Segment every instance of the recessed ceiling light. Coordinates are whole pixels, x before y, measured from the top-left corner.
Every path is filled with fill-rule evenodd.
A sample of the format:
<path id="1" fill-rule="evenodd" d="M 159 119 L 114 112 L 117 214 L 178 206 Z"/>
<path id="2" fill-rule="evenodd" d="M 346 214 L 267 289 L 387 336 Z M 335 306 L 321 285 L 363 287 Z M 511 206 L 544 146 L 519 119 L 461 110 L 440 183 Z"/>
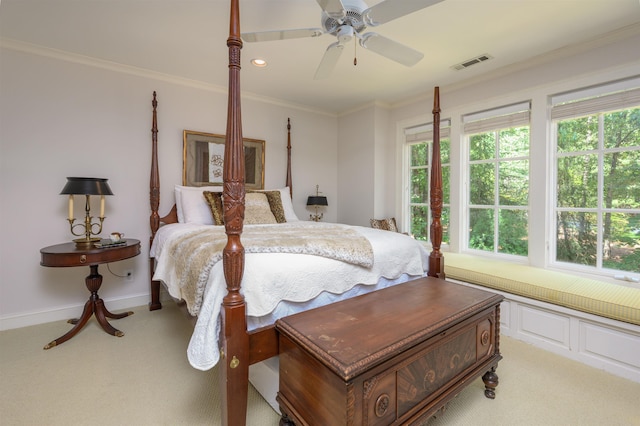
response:
<path id="1" fill-rule="evenodd" d="M 251 62 L 254 66 L 259 67 L 266 67 L 267 65 L 267 64 L 266 60 L 257 58 L 256 59 L 252 59 Z"/>

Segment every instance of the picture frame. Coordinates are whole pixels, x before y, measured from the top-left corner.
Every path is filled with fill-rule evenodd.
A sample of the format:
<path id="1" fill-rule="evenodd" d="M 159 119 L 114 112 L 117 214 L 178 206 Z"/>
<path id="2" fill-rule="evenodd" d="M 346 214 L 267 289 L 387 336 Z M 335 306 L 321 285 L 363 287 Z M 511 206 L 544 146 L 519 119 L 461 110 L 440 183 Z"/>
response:
<path id="1" fill-rule="evenodd" d="M 183 186 L 223 186 L 223 166 L 225 142 L 225 136 L 221 135 L 187 130 L 183 130 Z M 245 158 L 245 188 L 253 190 L 259 190 L 264 189 L 265 140 L 243 138 Z"/>

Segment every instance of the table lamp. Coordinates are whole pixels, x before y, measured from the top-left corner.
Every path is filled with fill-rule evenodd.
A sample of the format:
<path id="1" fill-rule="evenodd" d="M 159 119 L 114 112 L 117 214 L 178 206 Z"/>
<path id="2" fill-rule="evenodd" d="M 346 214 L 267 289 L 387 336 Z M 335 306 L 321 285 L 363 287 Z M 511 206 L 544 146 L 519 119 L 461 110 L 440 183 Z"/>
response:
<path id="1" fill-rule="evenodd" d="M 318 208 L 328 206 L 327 196 L 319 196 L 319 185 L 316 185 L 316 195 L 313 196 L 309 196 L 307 202 L 307 206 L 311 206 L 315 208 L 315 215 L 310 215 L 310 219 L 317 222 L 321 220 L 323 216 L 323 213 L 318 214 Z"/>
<path id="2" fill-rule="evenodd" d="M 75 236 L 84 236 L 84 238 L 74 239 L 76 246 L 86 248 L 92 245 L 101 239 L 93 236 L 101 233 L 104 219 L 105 201 L 105 195 L 113 195 L 106 178 L 72 177 L 67 177 L 67 182 L 60 194 L 63 195 L 69 195 L 68 214 L 68 220 L 70 224 L 71 233 Z M 85 208 L 85 221 L 74 225 L 75 219 L 73 214 L 74 206 L 74 195 L 85 195 L 86 199 Z M 99 222 L 91 223 L 93 218 L 90 213 L 90 195 L 100 195 L 100 211 Z M 94 232 L 94 227 L 98 228 Z"/>

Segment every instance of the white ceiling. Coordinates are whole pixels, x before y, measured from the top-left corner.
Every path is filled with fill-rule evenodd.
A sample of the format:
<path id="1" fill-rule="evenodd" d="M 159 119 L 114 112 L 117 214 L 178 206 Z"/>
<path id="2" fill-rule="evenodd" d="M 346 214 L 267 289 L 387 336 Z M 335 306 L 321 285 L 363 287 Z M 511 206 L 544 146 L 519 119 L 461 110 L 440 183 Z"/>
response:
<path id="1" fill-rule="evenodd" d="M 326 33 L 322 37 L 243 44 L 241 89 L 254 95 L 278 99 L 326 112 L 341 113 L 373 101 L 391 105 L 432 92 L 433 86 L 451 87 L 507 67 L 513 67 L 559 49 L 569 52 L 578 44 L 613 38 L 618 34 L 640 33 L 640 0 L 446 0 L 423 10 L 369 29 L 425 53 L 425 58 L 412 68 L 405 67 L 353 44 L 348 44 L 330 79 L 313 80 L 316 68 L 327 46 L 336 40 Z M 0 0 L 0 36 L 5 39 L 28 43 L 198 81 L 226 89 L 228 77 L 228 52 L 226 44 L 229 21 L 228 1 L 220 0 Z M 241 32 L 320 27 L 320 8 L 315 0 L 240 0 Z M 489 54 L 495 58 L 461 71 L 452 70 L 451 66 L 481 54 Z M 257 57 L 265 58 L 270 65 L 262 70 L 251 66 L 248 61 Z M 640 48 L 628 54 L 640 58 Z M 380 0 L 366 0 L 370 7 Z M 353 55 L 357 56 L 357 66 L 353 65 Z"/>

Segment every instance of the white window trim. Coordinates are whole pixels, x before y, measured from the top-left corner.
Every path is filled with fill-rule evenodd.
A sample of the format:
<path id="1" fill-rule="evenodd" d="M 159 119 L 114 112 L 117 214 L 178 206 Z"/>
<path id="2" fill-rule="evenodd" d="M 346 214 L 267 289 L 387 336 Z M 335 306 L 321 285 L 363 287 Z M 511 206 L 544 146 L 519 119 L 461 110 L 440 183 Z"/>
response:
<path id="1" fill-rule="evenodd" d="M 411 202 L 409 174 L 407 172 L 411 169 L 410 158 L 410 146 L 414 144 L 426 141 L 433 143 L 433 122 L 425 120 L 418 124 L 411 124 L 399 125 L 398 129 L 400 144 L 402 163 L 401 171 L 402 193 L 401 211 L 398 216 L 402 218 L 398 228 L 408 233 L 411 221 L 411 210 L 410 206 Z M 451 141 L 451 118 L 440 119 L 440 139 L 449 138 Z M 444 249 L 450 245 L 443 241 L 440 248 Z M 431 238 L 423 242 L 431 248 Z M 451 200 L 449 200 L 449 209 L 451 205 Z M 450 159 L 448 164 L 451 164 L 451 152 Z M 449 224 L 450 229 L 452 224 Z M 430 205 L 428 207 L 430 212 Z"/>
<path id="2" fill-rule="evenodd" d="M 516 157 L 508 159 L 513 161 L 525 159 L 529 160 L 529 175 L 531 179 L 531 166 L 532 162 L 531 151 L 532 137 L 531 108 L 532 102 L 529 100 L 476 112 L 469 113 L 462 116 L 461 136 L 462 140 L 461 160 L 464 186 L 461 195 L 462 201 L 460 214 L 461 218 L 461 224 L 460 245 L 463 251 L 476 255 L 522 263 L 530 262 L 532 247 L 528 247 L 527 256 L 523 256 L 497 252 L 496 250 L 490 252 L 469 247 L 469 239 L 470 219 L 469 210 L 475 206 L 470 203 L 469 195 L 470 179 L 470 167 L 471 161 L 469 160 L 470 140 L 470 135 L 514 127 L 529 126 L 529 155 L 525 157 Z M 498 238 L 497 218 L 494 218 L 494 243 Z M 529 193 L 527 209 L 530 217 L 532 215 L 531 198 Z M 494 194 L 498 195 L 499 181 L 494 179 Z M 486 163 L 499 164 L 499 158 L 486 160 Z M 528 220 L 527 234 L 531 235 L 531 220 Z M 504 206 L 505 209 L 514 208 L 520 210 L 522 206 Z M 474 164 L 479 164 L 485 161 L 474 161 Z M 493 204 L 491 208 L 495 211 L 497 205 Z"/>
<path id="3" fill-rule="evenodd" d="M 557 122 L 615 110 L 629 108 L 637 105 L 640 100 L 640 76 L 631 78 L 548 96 L 548 117 L 550 154 L 548 164 L 550 180 L 549 186 L 550 210 L 548 218 L 548 240 L 547 244 L 548 252 L 546 264 L 549 268 L 591 276 L 598 275 L 603 277 L 622 276 L 639 277 L 639 273 L 604 268 L 602 264 L 602 234 L 598 231 L 597 240 L 597 255 L 596 266 L 581 265 L 557 260 L 556 231 L 557 233 L 556 212 L 563 209 L 557 207 L 557 159 L 571 154 L 558 153 L 557 142 Z M 602 117 L 600 117 L 598 126 L 599 138 L 598 149 L 588 152 L 598 155 L 598 207 L 591 209 L 585 208 L 580 211 L 602 212 L 602 198 L 600 193 L 603 189 L 602 160 L 602 152 L 627 151 L 627 149 L 605 149 L 599 144 L 603 136 Z M 640 213 L 640 210 L 632 209 L 620 210 L 625 213 Z M 577 211 L 572 208 L 567 208 L 566 211 Z M 580 101 L 584 104 L 574 108 Z"/>
<path id="4" fill-rule="evenodd" d="M 451 181 L 450 206 L 451 222 L 449 247 L 443 248 L 446 266 L 446 251 L 465 253 L 495 259 L 502 256 L 491 253 L 487 256 L 482 252 L 470 251 L 464 246 L 467 236 L 463 227 L 467 221 L 465 206 L 468 188 L 467 168 L 465 154 L 467 150 L 462 121 L 463 116 L 495 106 L 517 104 L 523 99 L 531 99 L 530 194 L 530 246 L 528 259 L 522 257 L 502 259 L 509 262 L 566 273 L 588 278 L 594 278 L 594 271 L 577 271 L 549 264 L 551 243 L 555 230 L 551 225 L 554 214 L 552 204 L 555 192 L 554 148 L 550 145 L 555 138 L 552 122 L 550 97 L 554 94 L 576 93 L 583 88 L 592 88 L 634 79 L 640 80 L 637 67 L 625 66 L 593 74 L 576 75 L 535 86 L 523 86 L 507 92 L 500 92 L 494 96 L 488 91 L 484 97 L 462 103 L 455 91 L 452 99 L 444 104 L 441 115 L 451 118 Z M 404 197 L 407 192 L 406 175 L 404 165 L 405 128 L 414 127 L 431 121 L 431 98 L 427 97 L 418 114 L 409 116 L 400 114 L 400 118 L 395 123 L 395 137 L 396 169 L 394 174 L 397 187 L 403 189 L 395 192 L 395 212 L 399 222 L 408 203 Z M 615 279 L 613 274 L 601 274 L 597 279 L 614 284 L 640 288 L 640 284 Z M 640 273 L 631 274 L 635 278 L 640 278 Z"/>

